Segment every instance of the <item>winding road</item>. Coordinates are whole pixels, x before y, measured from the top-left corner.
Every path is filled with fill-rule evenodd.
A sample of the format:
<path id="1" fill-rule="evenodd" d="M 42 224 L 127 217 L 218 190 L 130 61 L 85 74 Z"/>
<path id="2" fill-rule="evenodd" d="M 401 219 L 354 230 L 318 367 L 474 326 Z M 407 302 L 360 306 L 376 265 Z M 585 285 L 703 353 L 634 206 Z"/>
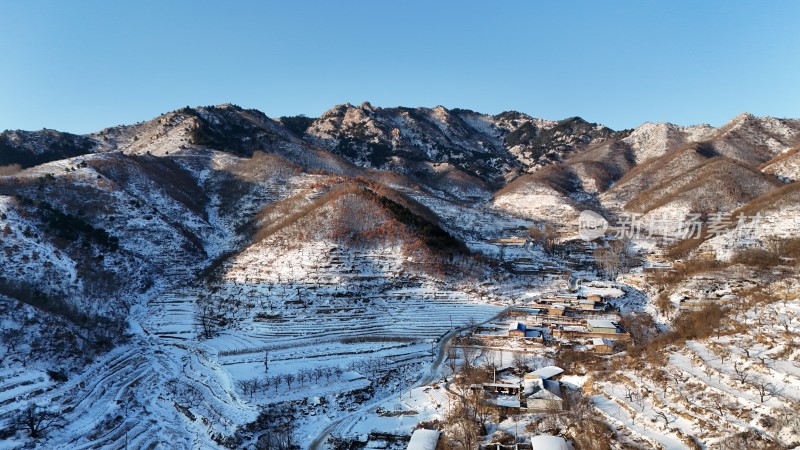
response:
<path id="1" fill-rule="evenodd" d="M 446 352 L 443 351 L 452 339 L 460 333 L 469 327 L 464 326 L 450 331 L 442 337 L 436 347 L 437 356 L 426 373 L 415 382 L 412 386 L 388 393 L 380 398 L 375 399 L 358 409 L 350 412 L 346 415 L 332 422 L 325 428 L 321 432 L 309 445 L 309 450 L 323 450 L 326 442 L 330 435 L 338 429 L 343 428 L 354 423 L 365 414 L 376 408 L 390 398 L 406 392 L 418 387 L 430 384 L 439 379 L 440 377 L 439 369 L 446 358 Z M 493 317 L 477 324 L 478 326 L 485 324 L 494 320 L 508 312 L 511 306 L 505 308 Z"/>

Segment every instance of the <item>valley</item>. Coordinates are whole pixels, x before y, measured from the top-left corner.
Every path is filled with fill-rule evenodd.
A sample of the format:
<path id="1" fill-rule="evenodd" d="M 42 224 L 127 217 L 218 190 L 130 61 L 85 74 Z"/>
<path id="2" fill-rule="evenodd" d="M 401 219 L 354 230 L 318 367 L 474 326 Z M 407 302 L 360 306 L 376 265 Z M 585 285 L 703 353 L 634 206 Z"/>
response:
<path id="1" fill-rule="evenodd" d="M 515 111 L 494 115 L 447 108 L 382 108 L 368 104 L 336 106 L 318 118 L 276 117 L 230 105 L 178 109 L 148 121 L 78 136 L 66 133 L 7 131 L 0 135 L 0 393 L 0 449 L 32 448 L 77 449 L 111 448 L 403 449 L 419 428 L 441 432 L 440 448 L 530 448 L 530 437 L 548 433 L 569 440 L 573 448 L 729 449 L 754 441 L 764 449 L 800 446 L 800 369 L 798 256 L 795 157 L 800 140 L 800 120 L 740 115 L 721 128 L 647 123 L 636 129 L 618 131 L 577 118 L 544 121 Z M 633 237 L 612 233 L 633 216 L 643 224 L 695 215 L 700 222 L 698 236 L 676 240 L 653 227 Z M 579 217 L 590 210 L 611 225 L 594 239 L 584 240 Z M 737 227 L 745 217 L 758 223 L 745 235 Z M 711 222 L 722 213 L 731 217 L 723 226 Z"/>

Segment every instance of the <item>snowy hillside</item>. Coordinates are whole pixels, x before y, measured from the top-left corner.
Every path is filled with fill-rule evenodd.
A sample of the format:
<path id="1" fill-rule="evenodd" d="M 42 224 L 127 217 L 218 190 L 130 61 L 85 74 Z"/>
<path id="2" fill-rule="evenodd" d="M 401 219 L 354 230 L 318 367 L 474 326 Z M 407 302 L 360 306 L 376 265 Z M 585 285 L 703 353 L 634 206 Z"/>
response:
<path id="1" fill-rule="evenodd" d="M 721 128 L 645 123 L 637 129 L 616 131 L 576 117 L 560 120 L 538 119 L 516 111 L 490 115 L 462 109 L 379 107 L 366 103 L 337 105 L 316 119 L 302 116 L 274 118 L 230 104 L 178 109 L 146 122 L 109 128 L 86 136 L 51 131 L 6 131 L 0 142 L 0 449 L 185 448 L 404 448 L 415 428 L 436 429 L 452 448 L 504 448 L 529 442 L 532 434 L 558 434 L 576 448 L 732 448 L 749 441 L 787 448 L 800 443 L 797 419 L 797 262 L 800 256 L 797 166 L 800 120 L 739 115 Z M 664 217 L 697 217 L 697 236 L 668 237 L 648 229 Z M 586 242 L 577 235 L 583 210 L 607 220 L 608 229 Z M 622 233 L 625 222 L 639 221 L 634 233 Z M 751 233 L 737 227 L 758 220 Z"/>

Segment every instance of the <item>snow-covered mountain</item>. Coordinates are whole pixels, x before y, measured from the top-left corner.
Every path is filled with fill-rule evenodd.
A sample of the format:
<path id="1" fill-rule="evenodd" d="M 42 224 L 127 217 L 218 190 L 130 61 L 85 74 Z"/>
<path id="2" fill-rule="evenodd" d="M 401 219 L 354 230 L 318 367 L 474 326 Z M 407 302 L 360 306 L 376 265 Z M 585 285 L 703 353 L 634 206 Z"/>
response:
<path id="1" fill-rule="evenodd" d="M 157 447 L 169 442 L 183 449 L 251 446 L 266 435 L 255 426 L 275 419 L 245 396 L 250 373 L 261 369 L 264 351 L 280 362 L 305 359 L 330 369 L 316 378 L 313 397 L 340 399 L 338 404 L 314 407 L 334 417 L 349 407 L 342 395 L 377 395 L 366 374 L 380 372 L 390 384 L 422 375 L 438 340 L 454 327 L 487 320 L 517 300 L 507 293 L 532 282 L 519 276 L 520 265 L 570 274 L 573 254 L 559 257 L 526 240 L 529 226 L 556 226 L 567 241 L 574 220 L 587 208 L 613 219 L 629 212 L 649 217 L 670 213 L 760 212 L 767 222 L 760 238 L 783 235 L 800 221 L 796 206 L 800 120 L 739 115 L 721 128 L 646 123 L 636 129 L 616 131 L 576 117 L 549 121 L 514 112 L 488 115 L 462 109 L 337 105 L 319 117 L 273 117 L 233 105 L 183 108 L 142 123 L 110 128 L 84 136 L 52 131 L 5 131 L 0 143 L 0 431 L 30 405 L 62 411 L 63 430 L 37 442 L 43 448 Z M 308 401 L 283 380 L 291 394 L 282 399 L 279 386 L 264 388 L 267 404 L 308 410 Z M 718 237 L 692 246 L 729 258 L 732 248 Z M 1 449 L 23 444 L 23 432 L 2 431 Z M 322 423 L 298 414 L 299 426 L 317 433 Z M 526 244 L 518 249 L 502 244 L 509 237 Z M 370 369 L 378 360 L 387 370 Z M 346 355 L 341 365 L 331 355 Z M 300 437 L 307 446 L 315 435 Z M 283 376 L 280 364 L 269 369 Z"/>

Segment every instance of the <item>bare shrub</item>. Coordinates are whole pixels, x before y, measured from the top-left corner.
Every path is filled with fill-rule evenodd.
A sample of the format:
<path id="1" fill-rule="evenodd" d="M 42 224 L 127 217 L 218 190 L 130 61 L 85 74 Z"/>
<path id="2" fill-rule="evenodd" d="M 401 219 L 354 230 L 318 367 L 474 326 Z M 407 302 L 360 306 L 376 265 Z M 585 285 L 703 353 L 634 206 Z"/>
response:
<path id="1" fill-rule="evenodd" d="M 13 424 L 16 429 L 27 431 L 32 439 L 36 439 L 45 435 L 49 430 L 60 428 L 65 424 L 62 416 L 60 412 L 47 409 L 33 403 L 31 403 L 13 417 Z"/>
<path id="2" fill-rule="evenodd" d="M 0 176 L 9 176 L 14 175 L 21 171 L 23 167 L 19 164 L 12 164 L 8 165 L 0 166 Z"/>

